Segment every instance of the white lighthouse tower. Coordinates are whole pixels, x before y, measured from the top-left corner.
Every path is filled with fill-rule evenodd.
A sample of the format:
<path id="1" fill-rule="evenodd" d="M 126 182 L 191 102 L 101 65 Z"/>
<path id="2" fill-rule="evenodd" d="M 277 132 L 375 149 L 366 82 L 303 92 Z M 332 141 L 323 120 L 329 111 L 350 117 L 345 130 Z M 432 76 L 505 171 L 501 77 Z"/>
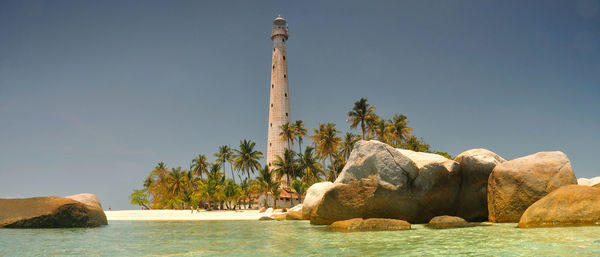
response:
<path id="1" fill-rule="evenodd" d="M 286 57 L 286 42 L 288 38 L 288 27 L 285 19 L 279 16 L 273 21 L 271 36 L 273 43 L 270 90 L 269 118 L 268 129 L 267 164 L 271 168 L 272 162 L 276 161 L 276 156 L 282 156 L 287 147 L 287 143 L 282 141 L 280 135 L 281 130 L 280 128 L 282 124 L 290 122 L 289 92 L 288 83 L 288 69 Z"/>

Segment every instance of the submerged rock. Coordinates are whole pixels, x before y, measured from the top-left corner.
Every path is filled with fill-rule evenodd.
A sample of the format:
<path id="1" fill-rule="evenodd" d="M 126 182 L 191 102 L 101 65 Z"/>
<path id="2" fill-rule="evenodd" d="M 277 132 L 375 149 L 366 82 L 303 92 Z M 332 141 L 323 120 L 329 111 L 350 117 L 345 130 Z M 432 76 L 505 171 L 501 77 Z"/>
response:
<path id="1" fill-rule="evenodd" d="M 0 227 L 17 228 L 57 228 L 80 227 L 94 227 L 108 224 L 106 217 L 96 197 L 92 195 L 93 198 L 88 195 L 71 196 L 75 199 L 80 199 L 84 202 L 82 202 L 67 198 L 52 196 L 27 198 L 21 199 L 0 199 Z"/>
<path id="2" fill-rule="evenodd" d="M 328 228 L 333 229 L 355 231 L 384 231 L 403 230 L 407 230 L 411 229 L 411 224 L 403 220 L 392 219 L 378 218 L 373 218 L 365 219 L 359 218 L 355 218 L 349 220 L 337 221 L 329 225 Z"/>
<path id="3" fill-rule="evenodd" d="M 454 160 L 459 163 L 462 173 L 461 185 L 459 194 L 458 205 L 456 215 L 470 221 L 486 221 L 488 218 L 487 191 L 488 179 L 491 172 L 497 165 L 507 161 L 498 155 L 486 149 L 472 149 L 459 154 Z"/>
<path id="4" fill-rule="evenodd" d="M 269 221 L 274 219 L 268 216 L 263 216 L 261 217 L 257 220 L 262 221 Z"/>
<path id="5" fill-rule="evenodd" d="M 522 228 L 531 227 L 563 226 L 584 225 L 600 225 L 600 189 L 594 187 L 579 185 L 569 185 L 558 189 L 545 196 L 533 204 L 525 211 L 520 219 L 518 226 Z"/>
<path id="6" fill-rule="evenodd" d="M 427 226 L 431 228 L 438 229 L 451 228 L 470 227 L 473 225 L 469 223 L 464 219 L 460 217 L 450 216 L 445 215 L 443 216 L 437 216 L 430 220 Z"/>
<path id="7" fill-rule="evenodd" d="M 492 222 L 518 222 L 522 214 L 529 206 L 549 193 L 563 186 L 577 183 L 576 179 L 567 156 L 563 153 L 558 151 L 552 152 L 541 152 L 501 163 L 495 167 L 490 175 L 488 182 L 488 202 L 489 220 Z"/>
<path id="8" fill-rule="evenodd" d="M 408 150 L 397 149 L 375 140 L 367 141 L 361 141 L 356 143 L 348 161 L 335 183 L 321 186 L 322 198 L 317 196 L 310 211 L 303 208 L 303 215 L 309 212 L 311 224 L 330 224 L 336 221 L 357 218 L 385 218 L 400 219 L 416 223 L 425 223 L 435 216 L 455 213 L 460 183 L 460 167 L 457 162 L 436 154 L 415 152 Z"/>

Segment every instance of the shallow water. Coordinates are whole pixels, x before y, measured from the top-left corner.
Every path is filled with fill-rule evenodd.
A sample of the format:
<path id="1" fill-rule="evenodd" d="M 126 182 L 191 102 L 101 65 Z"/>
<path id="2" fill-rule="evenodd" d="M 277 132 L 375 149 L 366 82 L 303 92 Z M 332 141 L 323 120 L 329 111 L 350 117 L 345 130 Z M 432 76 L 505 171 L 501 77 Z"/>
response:
<path id="1" fill-rule="evenodd" d="M 440 255 L 515 256 L 553 256 L 560 255 L 595 256 L 600 255 L 600 226 L 586 227 L 518 229 L 515 224 L 497 224 L 467 228 L 439 230 L 428 229 L 422 225 L 413 225 L 413 229 L 408 231 L 362 232 L 343 233 L 331 231 L 322 226 L 313 226 L 305 221 L 269 221 L 265 222 L 249 221 L 110 221 L 110 225 L 97 228 L 47 229 L 0 229 L 0 256 L 216 256 L 291 256 L 329 256 L 333 255 L 356 256 Z"/>

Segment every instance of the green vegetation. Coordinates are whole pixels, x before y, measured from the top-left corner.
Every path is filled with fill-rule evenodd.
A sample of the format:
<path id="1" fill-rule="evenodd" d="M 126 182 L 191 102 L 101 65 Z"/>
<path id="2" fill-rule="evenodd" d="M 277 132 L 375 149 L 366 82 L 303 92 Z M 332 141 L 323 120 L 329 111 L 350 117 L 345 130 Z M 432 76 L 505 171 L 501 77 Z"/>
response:
<path id="1" fill-rule="evenodd" d="M 432 152 L 429 145 L 423 139 L 415 136 L 406 116 L 402 114 L 396 114 L 390 119 L 383 118 L 375 113 L 376 107 L 369 104 L 366 98 L 360 98 L 347 114 L 351 130 L 358 128 L 362 136 L 338 130 L 335 123 L 322 123 L 308 135 L 303 120 L 282 124 L 280 136 L 282 141 L 287 143 L 288 149 L 272 163 L 271 169 L 260 164 L 264 153 L 255 149 L 256 143 L 250 140 L 241 140 L 238 148 L 233 149 L 227 145 L 219 146 L 213 162 L 209 162 L 206 155 L 200 154 L 192 160 L 189 170 L 185 170 L 180 167 L 168 168 L 163 162 L 159 162 L 144 181 L 144 189 L 134 190 L 129 197 L 131 204 L 141 206 L 147 209 L 161 209 L 165 208 L 178 209 L 192 208 L 219 209 L 236 209 L 243 205 L 250 209 L 257 195 L 266 195 L 273 198 L 275 207 L 279 197 L 284 191 L 296 193 L 301 201 L 310 185 L 326 180 L 333 181 L 338 177 L 349 158 L 355 143 L 361 139 L 370 140 L 374 139 L 396 147 L 422 152 Z M 305 147 L 301 147 L 307 137 L 313 141 Z M 230 168 L 230 178 L 225 177 L 227 162 Z M 452 158 L 447 152 L 434 152 L 448 158 Z M 292 150 L 296 141 L 298 145 L 298 153 Z M 239 184 L 235 181 L 236 174 L 239 179 Z M 251 177 L 257 171 L 257 177 Z"/>

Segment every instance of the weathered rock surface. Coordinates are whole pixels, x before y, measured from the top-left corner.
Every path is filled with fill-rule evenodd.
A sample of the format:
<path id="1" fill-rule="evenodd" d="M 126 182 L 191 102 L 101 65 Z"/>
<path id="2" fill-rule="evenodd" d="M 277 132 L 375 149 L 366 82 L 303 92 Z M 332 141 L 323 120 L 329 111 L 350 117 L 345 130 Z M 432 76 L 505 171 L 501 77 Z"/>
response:
<path id="1" fill-rule="evenodd" d="M 269 217 L 272 218 L 274 220 L 284 220 L 286 219 L 286 215 L 288 214 L 285 213 L 274 213 Z"/>
<path id="2" fill-rule="evenodd" d="M 558 151 L 552 152 L 541 152 L 512 160 L 498 164 L 493 170 L 489 177 L 488 184 L 488 202 L 489 220 L 492 222 L 518 222 L 522 214 L 529 206 L 549 193 L 563 186 L 577 183 L 576 179 L 567 156 L 563 153 Z"/>
<path id="3" fill-rule="evenodd" d="M 403 230 L 407 230 L 411 229 L 411 224 L 403 220 L 392 219 L 378 218 L 371 218 L 367 219 L 357 218 L 352 219 L 334 222 L 327 227 L 331 229 L 354 231 L 384 231 Z"/>
<path id="4" fill-rule="evenodd" d="M 80 202 L 84 204 L 88 207 L 89 211 L 90 219 L 100 221 L 104 225 L 108 224 L 106 216 L 102 208 L 101 204 L 96 195 L 88 193 L 79 194 L 64 197 L 70 199 Z"/>
<path id="5" fill-rule="evenodd" d="M 525 211 L 520 219 L 518 227 L 524 228 L 529 227 L 563 226 L 584 225 L 600 225 L 600 189 L 594 187 L 579 185 L 569 185 L 558 189 L 545 196 L 533 204 Z"/>
<path id="6" fill-rule="evenodd" d="M 470 221 L 486 221 L 488 217 L 487 192 L 488 178 L 495 166 L 506 161 L 498 155 L 486 149 L 471 149 L 459 154 L 454 160 L 459 163 L 462 173 L 461 185 L 459 195 L 456 215 Z"/>
<path id="7" fill-rule="evenodd" d="M 450 228 L 471 227 L 472 225 L 462 218 L 461 217 L 451 216 L 443 215 L 445 216 L 437 216 L 430 220 L 427 226 L 431 228 L 439 229 Z"/>
<path id="8" fill-rule="evenodd" d="M 302 218 L 302 204 L 299 204 L 289 209 L 286 215 L 286 220 L 301 220 Z"/>
<path id="9" fill-rule="evenodd" d="M 329 188 L 333 186 L 333 182 L 320 182 L 312 185 L 307 191 L 306 196 L 303 202 L 302 207 L 302 220 L 309 220 L 311 213 L 316 205 L 322 200 L 324 194 Z"/>
<path id="10" fill-rule="evenodd" d="M 75 227 L 94 227 L 108 224 L 106 217 L 102 209 L 98 207 L 100 203 L 89 202 L 90 198 L 86 196 L 78 196 L 86 199 L 85 201 L 90 205 L 68 198 L 52 196 L 40 197 L 18 199 L 0 199 L 0 227 L 19 228 L 52 228 Z"/>
<path id="11" fill-rule="evenodd" d="M 268 216 L 263 216 L 261 217 L 257 220 L 262 221 L 269 221 L 274 219 Z"/>
<path id="12" fill-rule="evenodd" d="M 323 195 L 310 211 L 303 209 L 303 215 L 308 212 L 312 224 L 330 224 L 336 221 L 357 218 L 388 218 L 405 220 L 415 223 L 424 223 L 436 216 L 447 214 L 455 215 L 461 177 L 460 168 L 457 162 L 435 154 L 415 152 L 407 150 L 397 149 L 377 141 L 357 141 L 346 165 L 334 184 L 322 187 Z"/>
<path id="13" fill-rule="evenodd" d="M 100 202 L 96 196 L 96 195 L 88 193 L 84 193 L 82 194 L 78 194 L 69 196 L 65 196 L 65 198 L 71 199 L 85 204 L 89 206 L 98 208 L 102 209 L 101 203 Z"/>
<path id="14" fill-rule="evenodd" d="M 577 179 L 577 181 L 578 185 L 595 186 L 600 184 L 600 177 L 596 177 L 588 179 L 586 178 L 581 178 Z"/>

